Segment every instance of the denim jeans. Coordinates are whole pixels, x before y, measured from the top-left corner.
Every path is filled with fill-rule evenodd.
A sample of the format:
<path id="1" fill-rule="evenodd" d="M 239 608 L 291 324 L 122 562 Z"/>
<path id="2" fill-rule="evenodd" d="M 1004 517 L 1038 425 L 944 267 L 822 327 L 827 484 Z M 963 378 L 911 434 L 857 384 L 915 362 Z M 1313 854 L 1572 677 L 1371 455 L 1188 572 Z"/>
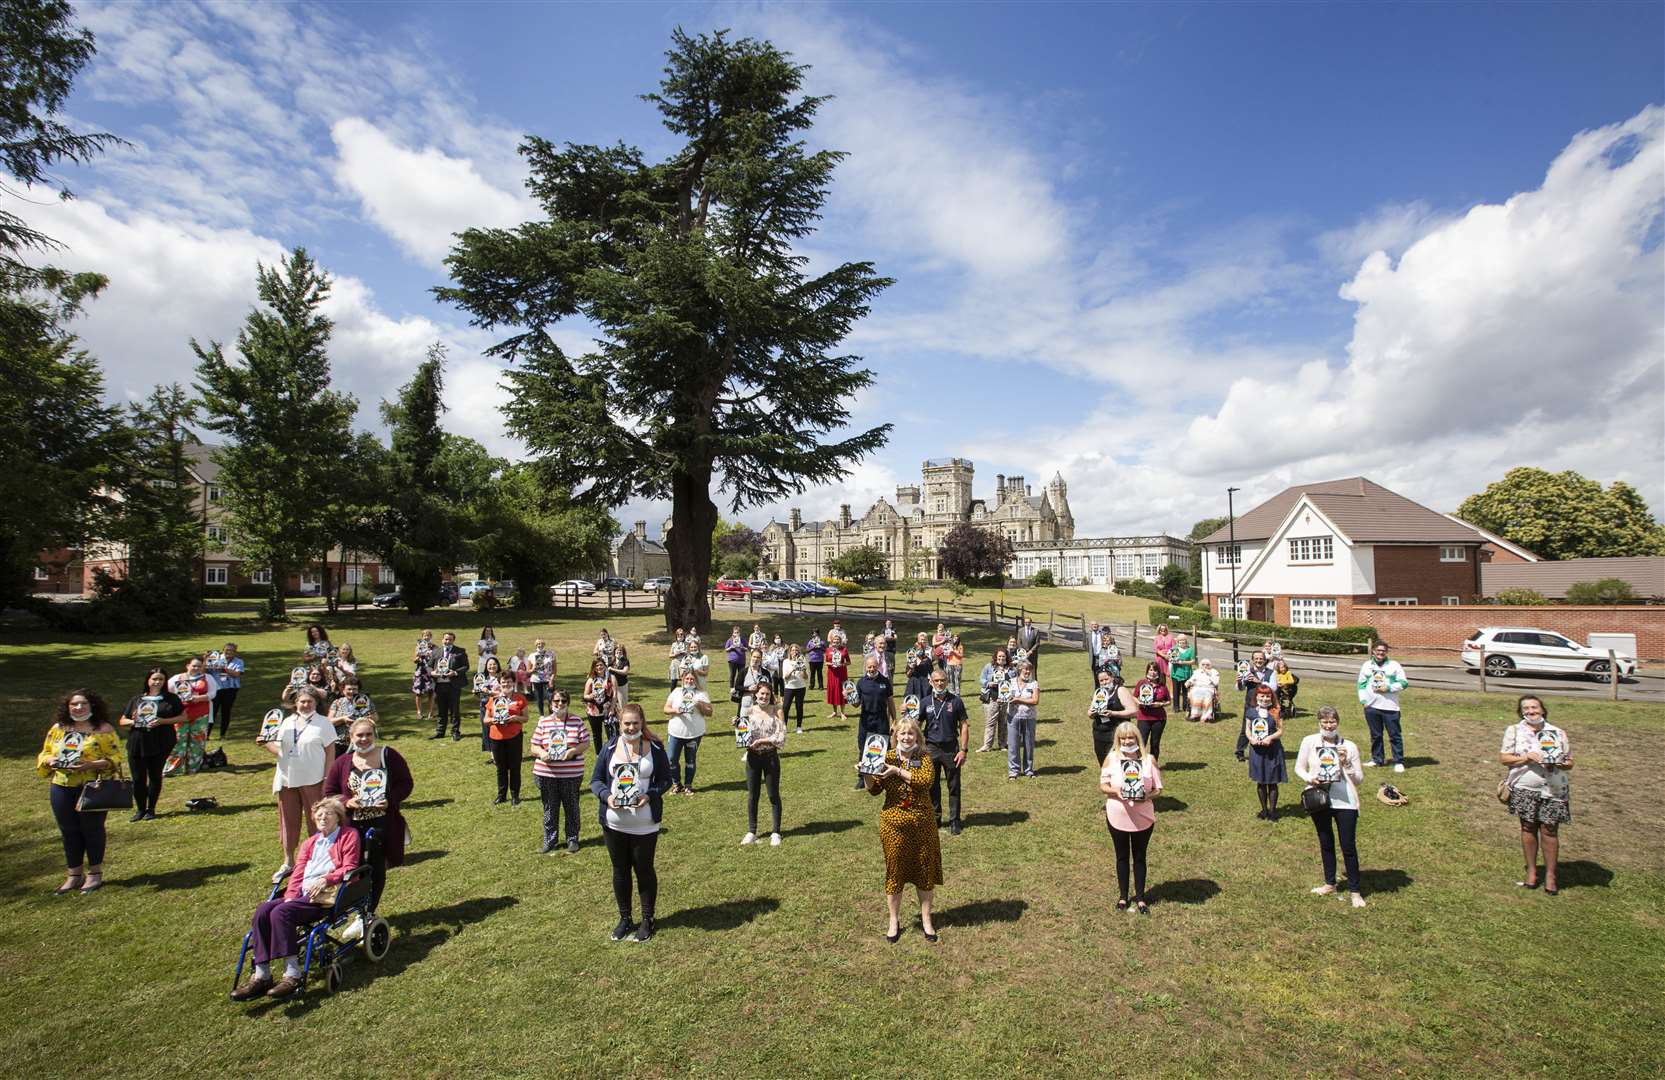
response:
<path id="1" fill-rule="evenodd" d="M 1318 835 L 1325 884 L 1337 885 L 1335 844 L 1338 835 L 1345 870 L 1347 887 L 1350 892 L 1358 892 L 1360 879 L 1359 864 L 1356 847 L 1356 831 L 1359 812 L 1355 809 L 1327 807 L 1310 813 Z M 1335 835 L 1332 835 L 1331 823 L 1333 819 Z"/>
<path id="2" fill-rule="evenodd" d="M 1010 777 L 1021 774 L 1033 775 L 1037 717 L 1033 711 L 1024 716 L 1021 709 L 1013 708 L 1008 723 L 1008 770 Z"/>
<path id="3" fill-rule="evenodd" d="M 675 783 L 689 788 L 693 786 L 698 748 L 702 737 L 683 739 L 673 735 L 666 735 L 666 752 L 670 762 L 672 779 Z M 684 757 L 686 761 L 685 771 L 682 762 Z"/>
<path id="4" fill-rule="evenodd" d="M 1385 729 L 1395 764 L 1402 763 L 1404 758 L 1401 728 L 1401 713 L 1397 710 L 1385 710 L 1366 707 L 1364 713 L 1370 736 L 1371 760 L 1378 765 L 1384 764 L 1383 734 Z"/>

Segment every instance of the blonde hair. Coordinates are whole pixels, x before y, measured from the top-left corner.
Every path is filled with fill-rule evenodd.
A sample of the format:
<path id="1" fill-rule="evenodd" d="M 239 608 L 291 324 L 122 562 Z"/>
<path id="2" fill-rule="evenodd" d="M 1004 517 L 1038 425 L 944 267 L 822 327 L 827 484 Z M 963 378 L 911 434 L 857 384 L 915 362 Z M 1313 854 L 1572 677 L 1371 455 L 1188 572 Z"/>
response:
<path id="1" fill-rule="evenodd" d="M 1130 721 L 1123 721 L 1115 729 L 1112 735 L 1112 752 L 1119 758 L 1123 757 L 1121 746 L 1122 739 L 1127 735 L 1132 735 L 1138 743 L 1141 756 L 1148 756 L 1149 751 L 1145 739 L 1139 730 L 1136 724 Z"/>
<path id="2" fill-rule="evenodd" d="M 923 752 L 923 736 L 922 727 L 917 717 L 905 717 L 898 719 L 892 730 L 893 745 L 899 745 L 899 736 L 904 728 L 912 728 L 916 736 L 916 744 L 919 748 L 922 756 Z"/>

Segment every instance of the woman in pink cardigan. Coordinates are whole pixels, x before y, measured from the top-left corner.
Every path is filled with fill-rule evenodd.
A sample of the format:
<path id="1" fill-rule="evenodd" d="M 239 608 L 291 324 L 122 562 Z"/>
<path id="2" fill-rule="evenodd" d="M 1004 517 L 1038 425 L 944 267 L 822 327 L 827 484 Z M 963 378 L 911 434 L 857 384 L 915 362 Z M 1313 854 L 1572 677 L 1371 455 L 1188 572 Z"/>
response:
<path id="1" fill-rule="evenodd" d="M 262 902 L 255 910 L 253 924 L 255 966 L 250 980 L 231 994 L 233 1000 L 246 1001 L 261 995 L 273 998 L 287 997 L 302 987 L 302 967 L 296 955 L 299 928 L 329 914 L 337 885 L 360 863 L 360 835 L 349 825 L 346 807 L 338 797 L 320 799 L 311 810 L 317 831 L 300 844 L 284 898 Z M 269 966 L 276 958 L 285 960 L 285 976 L 274 984 Z"/>

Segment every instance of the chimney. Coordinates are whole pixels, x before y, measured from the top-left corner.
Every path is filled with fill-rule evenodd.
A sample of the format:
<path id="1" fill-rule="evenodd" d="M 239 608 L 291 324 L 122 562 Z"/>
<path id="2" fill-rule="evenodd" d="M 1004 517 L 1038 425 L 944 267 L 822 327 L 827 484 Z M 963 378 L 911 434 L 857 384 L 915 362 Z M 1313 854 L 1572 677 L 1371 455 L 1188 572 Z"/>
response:
<path id="1" fill-rule="evenodd" d="M 1004 474 L 997 474 L 996 481 L 996 505 L 998 506 L 1004 499 L 1005 478 Z"/>
<path id="2" fill-rule="evenodd" d="M 802 525 L 802 517 L 800 508 L 792 508 L 790 511 L 790 522 L 791 528 L 794 532 L 799 530 Z"/>
<path id="3" fill-rule="evenodd" d="M 634 532 L 639 540 L 646 540 L 646 524 L 645 520 L 639 520 L 634 523 Z"/>
<path id="4" fill-rule="evenodd" d="M 843 528 L 849 528 L 852 523 L 851 507 L 850 504 L 840 504 L 839 524 Z"/>

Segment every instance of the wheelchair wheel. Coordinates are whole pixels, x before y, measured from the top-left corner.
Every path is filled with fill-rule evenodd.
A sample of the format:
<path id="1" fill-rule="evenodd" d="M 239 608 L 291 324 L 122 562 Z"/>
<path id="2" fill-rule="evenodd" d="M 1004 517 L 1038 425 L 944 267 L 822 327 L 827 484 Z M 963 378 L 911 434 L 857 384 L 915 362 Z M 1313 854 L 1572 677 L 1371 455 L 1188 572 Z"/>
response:
<path id="1" fill-rule="evenodd" d="M 332 995 L 338 992 L 342 986 L 343 976 L 342 965 L 338 962 L 333 962 L 328 966 L 325 982 L 325 988 L 327 993 Z"/>
<path id="2" fill-rule="evenodd" d="M 388 952 L 391 941 L 391 928 L 385 919 L 375 916 L 365 928 L 362 946 L 367 959 L 373 962 L 380 962 Z"/>

